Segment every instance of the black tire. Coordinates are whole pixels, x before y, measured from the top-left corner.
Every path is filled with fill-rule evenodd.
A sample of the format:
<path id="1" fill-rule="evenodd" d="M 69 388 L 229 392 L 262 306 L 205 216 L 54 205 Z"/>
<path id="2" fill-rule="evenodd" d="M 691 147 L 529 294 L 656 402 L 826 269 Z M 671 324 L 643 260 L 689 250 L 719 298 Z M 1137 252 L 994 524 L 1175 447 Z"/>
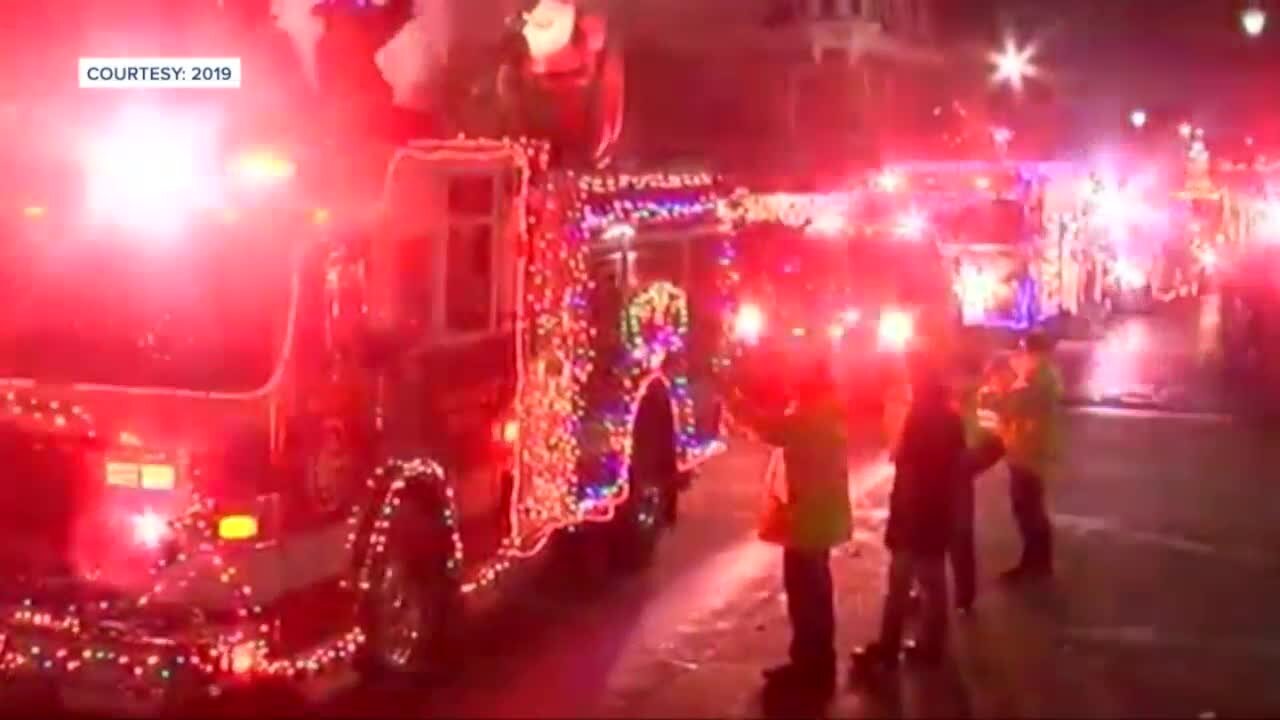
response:
<path id="1" fill-rule="evenodd" d="M 636 420 L 628 484 L 628 495 L 609 527 L 611 564 L 618 571 L 628 573 L 645 569 L 653 563 L 662 529 L 666 526 L 667 510 L 677 478 L 675 462 L 673 424 L 667 399 L 661 393 L 651 393 L 642 403 Z"/>
<path id="2" fill-rule="evenodd" d="M 399 510 L 390 530 L 385 552 L 373 562 L 369 575 L 369 588 L 362 607 L 362 617 L 367 636 L 359 667 L 369 679 L 379 682 L 408 682 L 443 672 L 452 653 L 452 640 L 448 631 L 456 606 L 455 587 L 446 570 L 452 541 L 439 527 L 439 520 L 421 503 L 411 503 Z"/>

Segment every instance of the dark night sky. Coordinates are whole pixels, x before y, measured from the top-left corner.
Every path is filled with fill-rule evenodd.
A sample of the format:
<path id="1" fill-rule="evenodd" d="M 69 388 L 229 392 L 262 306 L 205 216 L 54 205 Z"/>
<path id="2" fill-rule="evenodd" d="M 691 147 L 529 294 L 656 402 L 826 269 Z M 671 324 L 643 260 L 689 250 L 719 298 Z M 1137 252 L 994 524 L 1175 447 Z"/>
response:
<path id="1" fill-rule="evenodd" d="M 1266 33 L 1260 38 L 1246 38 L 1238 20 L 1246 0 L 936 0 L 939 35 L 952 43 L 991 47 L 1005 34 L 1038 45 L 1037 62 L 1044 71 L 1044 80 L 1063 103 L 1073 108 L 1078 122 L 1088 123 L 1097 115 L 1103 124 L 1132 107 L 1143 107 L 1171 117 L 1193 114 L 1208 124 L 1227 125 L 1257 124 L 1271 114 L 1275 72 L 1280 68 L 1280 7 L 1274 7 Z"/>

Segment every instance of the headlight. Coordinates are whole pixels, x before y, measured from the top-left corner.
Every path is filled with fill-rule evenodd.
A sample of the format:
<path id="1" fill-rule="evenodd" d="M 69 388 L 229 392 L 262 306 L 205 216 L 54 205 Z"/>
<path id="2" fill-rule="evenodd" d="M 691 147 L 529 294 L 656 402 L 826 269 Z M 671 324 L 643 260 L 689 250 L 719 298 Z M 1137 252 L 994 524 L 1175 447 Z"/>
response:
<path id="1" fill-rule="evenodd" d="M 1210 272 L 1214 271 L 1218 264 L 1218 257 L 1216 251 L 1212 248 L 1205 248 L 1198 252 L 1198 258 L 1202 267 L 1206 270 Z"/>
<path id="2" fill-rule="evenodd" d="M 1123 289 L 1133 290 L 1141 288 L 1147 285 L 1148 280 L 1145 273 L 1141 267 L 1130 261 L 1122 259 L 1116 262 L 1115 269 L 1115 274 L 1118 282 Z"/>
<path id="3" fill-rule="evenodd" d="M 750 303 L 744 303 L 738 310 L 734 318 L 733 333 L 735 339 L 750 345 L 757 344 L 764 330 L 765 324 L 765 317 L 763 312 L 757 305 Z"/>
<path id="4" fill-rule="evenodd" d="M 214 206 L 219 202 L 220 189 L 215 130 L 212 123 L 200 119 L 154 108 L 130 108 L 120 115 L 104 134 L 93 138 L 86 150 L 86 174 L 89 209 L 98 218 L 141 230 L 171 230 L 180 225 L 192 211 Z"/>
<path id="5" fill-rule="evenodd" d="M 992 271 L 970 264 L 965 264 L 959 270 L 956 286 L 956 292 L 961 305 L 962 314 L 966 322 L 979 321 L 995 305 L 997 301 L 1008 288 Z"/>
<path id="6" fill-rule="evenodd" d="M 149 549 L 154 549 L 160 546 L 168 537 L 171 531 L 169 521 L 166 517 L 152 510 L 148 509 L 142 512 L 135 514 L 130 518 L 132 527 L 134 542 Z"/>
<path id="7" fill-rule="evenodd" d="M 914 318 L 910 312 L 894 309 L 887 309 L 881 313 L 878 329 L 878 345 L 880 349 L 897 352 L 905 350 L 914 336 L 915 326 Z"/>
<path id="8" fill-rule="evenodd" d="M 237 157 L 232 170 L 240 183 L 254 187 L 275 186 L 291 180 L 296 171 L 296 167 L 292 161 L 280 154 L 267 150 L 258 149 L 244 153 Z"/>

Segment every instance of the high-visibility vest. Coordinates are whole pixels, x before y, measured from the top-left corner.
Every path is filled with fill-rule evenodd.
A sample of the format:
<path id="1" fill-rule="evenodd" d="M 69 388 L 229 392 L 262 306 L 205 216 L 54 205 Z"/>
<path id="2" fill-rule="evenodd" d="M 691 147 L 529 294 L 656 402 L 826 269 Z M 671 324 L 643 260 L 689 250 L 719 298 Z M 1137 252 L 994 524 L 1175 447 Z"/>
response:
<path id="1" fill-rule="evenodd" d="M 845 414 L 837 404 L 831 403 L 801 410 L 784 418 L 774 427 L 764 433 L 766 441 L 781 448 L 783 478 L 771 480 L 771 485 L 780 480 L 785 487 L 784 491 L 768 493 L 760 530 L 762 539 L 796 549 L 820 549 L 838 546 L 851 538 L 852 520 L 848 483 L 848 440 Z"/>
<path id="2" fill-rule="evenodd" d="M 1064 391 L 1061 373 L 1050 361 L 1045 360 L 1033 371 L 1024 384 L 1011 392 L 1000 404 L 1002 419 L 1006 427 L 1005 440 L 1009 464 L 1046 476 L 1050 474 L 1059 457 L 1061 447 L 1061 407 Z"/>

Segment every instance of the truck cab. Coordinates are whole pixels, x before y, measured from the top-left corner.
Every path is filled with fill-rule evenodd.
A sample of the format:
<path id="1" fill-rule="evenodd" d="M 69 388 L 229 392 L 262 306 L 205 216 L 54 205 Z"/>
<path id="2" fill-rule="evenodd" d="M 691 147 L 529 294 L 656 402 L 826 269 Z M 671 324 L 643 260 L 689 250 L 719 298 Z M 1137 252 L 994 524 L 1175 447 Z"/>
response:
<path id="1" fill-rule="evenodd" d="M 946 267 L 930 232 L 925 228 L 884 228 L 846 224 L 829 232 L 762 223 L 744 230 L 739 241 L 743 280 L 740 292 L 744 301 L 737 311 L 734 334 L 742 346 L 742 358 L 734 370 L 745 384 L 755 388 L 752 397 L 767 397 L 766 389 L 778 387 L 777 379 L 791 367 L 806 367 L 804 353 L 828 354 L 855 411 L 876 413 L 883 409 L 893 386 L 905 380 L 904 355 L 911 351 L 949 353 L 959 317 Z"/>

